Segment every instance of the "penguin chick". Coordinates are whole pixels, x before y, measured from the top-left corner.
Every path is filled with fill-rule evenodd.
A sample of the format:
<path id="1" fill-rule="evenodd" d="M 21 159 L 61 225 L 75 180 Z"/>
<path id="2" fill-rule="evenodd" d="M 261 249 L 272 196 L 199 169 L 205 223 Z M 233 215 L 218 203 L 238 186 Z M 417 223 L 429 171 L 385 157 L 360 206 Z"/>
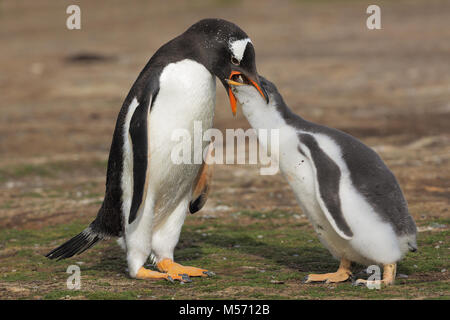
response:
<path id="1" fill-rule="evenodd" d="M 394 175 L 387 167 L 377 153 L 357 139 L 341 131 L 310 122 L 293 113 L 286 104 L 274 84 L 260 76 L 261 87 L 269 97 L 268 103 L 254 87 L 232 79 L 228 81 L 237 99 L 241 104 L 244 115 L 254 129 L 278 129 L 280 137 L 278 155 L 280 171 L 291 187 L 303 212 L 307 215 L 322 243 L 340 263 L 339 269 L 334 273 L 307 275 L 305 282 L 325 281 L 328 283 L 345 281 L 351 277 L 351 262 L 367 265 L 375 264 L 384 266 L 383 278 L 375 283 L 393 284 L 396 273 L 396 264 L 408 250 L 416 252 L 416 225 L 408 210 L 407 203 Z M 270 148 L 265 141 L 259 141 L 263 148 Z M 367 283 L 367 280 L 358 279 L 355 284 Z"/>

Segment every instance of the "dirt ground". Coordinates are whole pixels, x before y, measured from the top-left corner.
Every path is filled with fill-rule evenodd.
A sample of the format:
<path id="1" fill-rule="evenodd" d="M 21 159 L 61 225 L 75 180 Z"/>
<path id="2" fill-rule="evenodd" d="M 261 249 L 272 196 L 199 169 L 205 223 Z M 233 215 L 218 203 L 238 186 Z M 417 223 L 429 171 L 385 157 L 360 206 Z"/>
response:
<path id="1" fill-rule="evenodd" d="M 450 1 L 381 1 L 382 30 L 368 30 L 365 25 L 367 7 L 372 1 L 201 1 L 76 1 L 82 12 L 82 30 L 67 30 L 65 9 L 74 1 L 0 1 L 0 246 L 0 299 L 224 299 L 266 298 L 279 299 L 334 299 L 449 298 L 450 100 Z M 378 152 L 398 178 L 419 229 L 419 252 L 407 256 L 399 265 L 399 276 L 396 286 L 378 291 L 352 287 L 350 282 L 337 285 L 303 284 L 301 279 L 310 272 L 332 272 L 338 264 L 319 243 L 309 223 L 297 205 L 292 193 L 280 175 L 260 176 L 257 167 L 246 165 L 217 165 L 211 194 L 205 209 L 187 219 L 175 254 L 179 262 L 213 269 L 218 275 L 210 279 L 197 279 L 183 286 L 162 281 L 149 282 L 130 279 L 125 272 L 126 262 L 114 241 L 107 242 L 76 258 L 60 262 L 47 261 L 43 256 L 49 250 L 77 233 L 95 217 L 103 196 L 108 152 L 118 111 L 135 78 L 156 49 L 200 19 L 207 17 L 219 17 L 235 22 L 249 34 L 256 49 L 258 71 L 276 84 L 290 107 L 306 119 L 340 129 L 359 138 Z M 215 125 L 218 129 L 250 127 L 240 111 L 232 118 L 225 91 L 218 83 Z M 66 267 L 77 263 L 82 269 L 83 288 L 79 291 L 66 290 Z"/>

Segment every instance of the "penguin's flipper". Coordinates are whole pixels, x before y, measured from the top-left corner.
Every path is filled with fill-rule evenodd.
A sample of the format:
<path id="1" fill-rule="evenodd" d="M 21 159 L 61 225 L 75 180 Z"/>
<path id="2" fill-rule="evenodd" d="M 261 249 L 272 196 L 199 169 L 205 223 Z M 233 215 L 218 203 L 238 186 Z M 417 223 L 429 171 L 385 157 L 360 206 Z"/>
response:
<path id="1" fill-rule="evenodd" d="M 149 174 L 148 170 L 149 150 L 149 118 L 152 101 L 152 96 L 149 94 L 143 96 L 139 103 L 139 105 L 135 110 L 130 122 L 129 135 L 131 139 L 133 154 L 133 194 L 131 207 L 128 220 L 128 223 L 132 223 L 136 218 L 138 211 L 146 197 Z"/>
<path id="2" fill-rule="evenodd" d="M 211 141 L 208 148 L 206 157 L 200 169 L 194 184 L 195 188 L 194 186 L 192 197 L 193 200 L 189 202 L 189 210 L 191 214 L 192 214 L 200 210 L 204 205 L 206 203 L 209 192 L 209 188 L 212 175 L 212 164 L 208 164 L 208 160 L 212 158 L 213 144 Z"/>
<path id="3" fill-rule="evenodd" d="M 339 167 L 321 148 L 313 135 L 304 133 L 299 133 L 299 139 L 301 143 L 298 148 L 301 153 L 310 160 L 313 169 L 315 174 L 316 182 L 316 197 L 327 219 L 339 236 L 344 239 L 349 240 L 353 237 L 353 233 L 346 221 L 342 211 L 339 190 L 341 172 Z"/>

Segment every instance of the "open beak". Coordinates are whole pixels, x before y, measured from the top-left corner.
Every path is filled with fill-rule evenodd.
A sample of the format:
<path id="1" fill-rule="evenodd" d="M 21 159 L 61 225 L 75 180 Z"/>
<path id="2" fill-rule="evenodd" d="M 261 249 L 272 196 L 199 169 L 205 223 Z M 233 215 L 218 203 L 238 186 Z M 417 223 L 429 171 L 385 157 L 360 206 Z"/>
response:
<path id="1" fill-rule="evenodd" d="M 260 81 L 256 79 L 252 79 L 252 77 L 247 76 L 242 73 L 238 71 L 232 71 L 229 77 L 230 78 L 225 81 L 230 85 L 238 86 L 241 85 L 253 85 L 267 102 L 269 101 L 267 93 L 262 88 L 259 82 Z M 230 102 L 231 109 L 234 116 L 236 115 L 237 103 L 236 98 L 232 91 L 230 86 L 229 85 L 228 91 Z M 235 80 L 240 78 L 244 80 L 243 81 L 242 83 Z"/>

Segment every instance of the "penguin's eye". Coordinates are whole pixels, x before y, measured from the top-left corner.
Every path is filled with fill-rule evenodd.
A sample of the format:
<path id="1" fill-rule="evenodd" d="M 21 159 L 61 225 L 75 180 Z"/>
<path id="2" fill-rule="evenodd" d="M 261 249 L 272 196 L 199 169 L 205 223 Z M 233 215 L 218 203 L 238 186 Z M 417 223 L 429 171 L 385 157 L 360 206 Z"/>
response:
<path id="1" fill-rule="evenodd" d="M 231 63 L 237 66 L 238 64 L 239 66 L 240 61 L 236 58 L 235 57 L 231 57 Z"/>

